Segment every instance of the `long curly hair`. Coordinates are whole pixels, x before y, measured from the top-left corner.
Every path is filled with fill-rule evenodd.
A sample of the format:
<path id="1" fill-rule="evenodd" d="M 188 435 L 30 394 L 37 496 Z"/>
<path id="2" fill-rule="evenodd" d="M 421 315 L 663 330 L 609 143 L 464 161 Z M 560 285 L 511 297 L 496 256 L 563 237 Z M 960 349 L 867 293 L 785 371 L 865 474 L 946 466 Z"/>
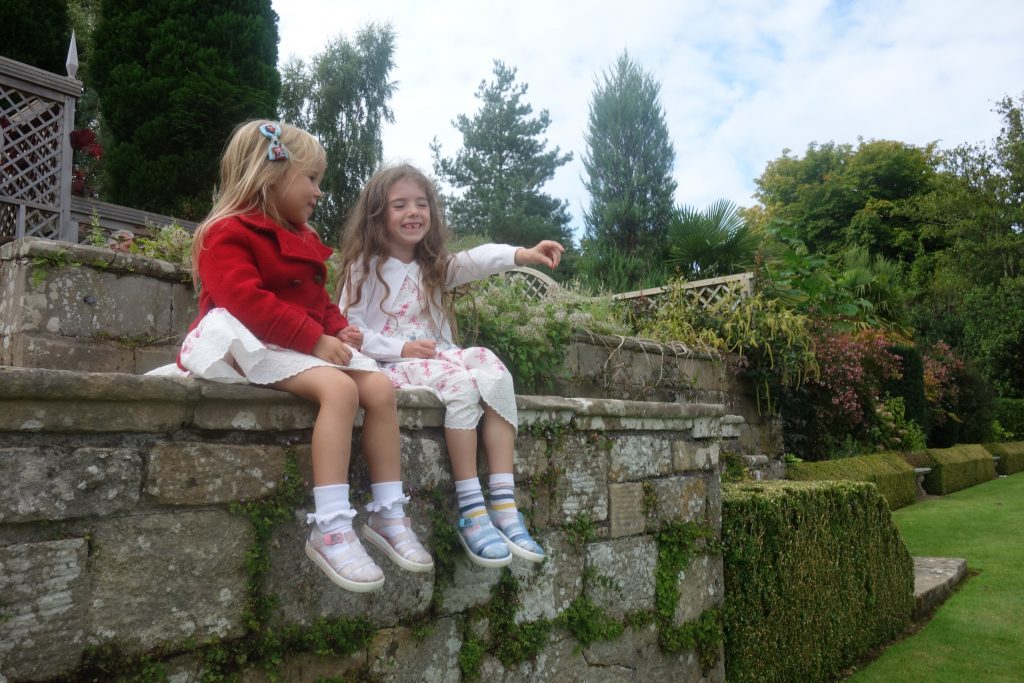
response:
<path id="1" fill-rule="evenodd" d="M 322 172 L 326 164 L 326 152 L 317 139 L 300 128 L 267 120 L 250 120 L 238 125 L 232 133 L 226 145 L 220 164 L 220 181 L 212 210 L 195 230 L 192 248 L 193 278 L 198 285 L 198 266 L 205 238 L 211 225 L 224 217 L 261 212 L 284 227 L 298 229 L 302 226 L 291 226 L 279 213 L 269 198 L 270 187 L 284 179 L 290 170 L 298 168 L 300 172 Z M 271 141 L 258 130 L 262 125 L 274 123 L 279 129 L 278 139 L 289 154 L 287 159 L 273 160 L 268 159 L 268 146 Z"/>
<path id="2" fill-rule="evenodd" d="M 443 207 L 440 196 L 433 181 L 416 167 L 403 163 L 382 168 L 367 182 L 347 220 L 341 244 L 342 272 L 346 274 L 339 282 L 339 294 L 346 289 L 348 301 L 342 303 L 345 308 L 359 302 L 362 297 L 362 288 L 370 274 L 366 267 L 376 256 L 375 277 L 384 284 L 385 292 L 380 304 L 390 296 L 390 289 L 384 281 L 381 272 L 384 261 L 391 255 L 386 233 L 386 214 L 389 190 L 397 182 L 408 179 L 421 186 L 428 199 L 430 230 L 414 248 L 414 259 L 420 268 L 424 295 L 429 303 L 444 295 L 451 255 L 446 246 L 449 230 L 443 216 Z M 451 318 L 447 311 L 441 310 L 440 315 Z M 353 273 L 357 265 L 359 275 L 354 279 Z"/>

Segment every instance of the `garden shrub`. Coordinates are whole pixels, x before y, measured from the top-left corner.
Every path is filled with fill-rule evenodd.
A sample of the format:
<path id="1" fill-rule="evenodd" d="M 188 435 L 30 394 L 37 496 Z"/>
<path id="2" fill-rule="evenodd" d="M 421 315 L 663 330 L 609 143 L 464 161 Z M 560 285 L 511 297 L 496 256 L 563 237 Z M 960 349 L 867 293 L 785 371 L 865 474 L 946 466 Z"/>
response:
<path id="1" fill-rule="evenodd" d="M 891 509 L 897 509 L 913 503 L 916 497 L 916 480 L 914 469 L 897 453 L 880 453 L 818 462 L 796 462 L 787 464 L 786 475 L 788 479 L 806 481 L 839 480 L 861 481 L 875 484 L 887 501 Z"/>
<path id="2" fill-rule="evenodd" d="M 570 287 L 562 287 L 540 300 L 530 296 L 524 283 L 502 277 L 493 277 L 472 283 L 459 290 L 454 306 L 458 341 L 462 347 L 482 346 L 491 350 L 505 363 L 513 377 L 517 391 L 527 393 L 550 390 L 556 381 L 566 375 L 565 358 L 574 330 L 588 330 L 598 334 L 620 334 L 627 331 L 622 315 L 608 300 L 595 300 L 581 294 Z"/>
<path id="3" fill-rule="evenodd" d="M 797 482 L 778 481 L 723 485 L 723 512 L 722 533 L 725 586 L 724 625 L 726 678 L 732 683 L 747 681 L 823 681 L 833 679 L 844 669 L 860 659 L 871 648 L 899 636 L 910 623 L 914 604 L 912 559 L 891 519 L 889 508 L 876 488 L 860 482 Z"/>
<path id="4" fill-rule="evenodd" d="M 997 398 L 994 402 L 993 410 L 995 419 L 1003 430 L 1013 435 L 1013 438 L 1024 439 L 1024 399 Z"/>
<path id="5" fill-rule="evenodd" d="M 936 463 L 927 450 L 920 450 L 922 451 L 902 452 L 900 454 L 903 460 L 909 465 L 914 468 L 923 467 L 932 468 Z"/>
<path id="6" fill-rule="evenodd" d="M 994 456 L 998 456 L 1000 459 L 996 465 L 996 471 L 1001 475 L 1009 475 L 1024 471 L 1024 441 L 1016 442 L 992 443 L 984 444 L 985 449 Z"/>
<path id="7" fill-rule="evenodd" d="M 995 477 L 994 464 L 991 453 L 979 444 L 960 444 L 947 448 L 929 448 L 928 452 L 933 461 L 931 472 L 926 475 L 923 484 L 927 492 L 936 495 L 946 495 L 985 482 Z"/>

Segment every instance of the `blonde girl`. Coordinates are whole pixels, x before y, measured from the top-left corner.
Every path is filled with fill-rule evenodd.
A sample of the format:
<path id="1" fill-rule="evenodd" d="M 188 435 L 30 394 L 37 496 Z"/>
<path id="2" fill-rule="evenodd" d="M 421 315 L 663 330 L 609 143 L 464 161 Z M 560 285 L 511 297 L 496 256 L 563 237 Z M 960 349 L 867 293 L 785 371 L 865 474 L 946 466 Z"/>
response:
<path id="1" fill-rule="evenodd" d="M 349 504 L 348 475 L 353 425 L 359 406 L 365 411 L 361 437 L 369 468 L 373 500 L 364 534 L 404 570 L 431 571 L 434 563 L 413 532 L 404 513 L 405 496 L 400 476 L 400 438 L 394 391 L 388 378 L 358 350 L 364 338 L 357 327 L 350 325 L 326 292 L 326 259 L 331 253 L 307 223 L 321 194 L 319 186 L 326 164 L 324 149 L 311 134 L 286 124 L 257 119 L 238 126 L 229 140 L 221 163 L 219 195 L 211 212 L 195 231 L 193 249 L 194 276 L 199 289 L 199 312 L 181 348 L 177 365 L 197 377 L 224 382 L 248 382 L 289 392 L 319 405 L 312 433 L 313 492 L 315 511 L 307 516 L 313 527 L 305 547 L 306 555 L 335 583 L 356 593 L 380 589 L 385 576 L 354 534 L 352 521 L 357 512 Z"/>
<path id="2" fill-rule="evenodd" d="M 459 505 L 458 528 L 460 541 L 470 560 L 481 567 L 507 566 L 514 555 L 533 562 L 543 561 L 545 552 L 529 533 L 515 503 L 513 465 L 517 415 L 513 383 L 508 370 L 490 350 L 480 347 L 462 349 L 454 344 L 451 327 L 441 299 L 445 290 L 528 263 L 557 267 L 564 247 L 546 239 L 532 248 L 489 244 L 451 255 L 444 244 L 447 232 L 434 184 L 418 169 L 405 164 L 382 169 L 368 182 L 354 208 L 343 237 L 342 254 L 345 277 L 342 283 L 341 305 L 349 319 L 364 331 L 363 352 L 380 362 L 397 387 L 429 387 L 446 404 L 445 433 Z M 490 471 L 486 503 L 477 472 L 478 425 Z"/>

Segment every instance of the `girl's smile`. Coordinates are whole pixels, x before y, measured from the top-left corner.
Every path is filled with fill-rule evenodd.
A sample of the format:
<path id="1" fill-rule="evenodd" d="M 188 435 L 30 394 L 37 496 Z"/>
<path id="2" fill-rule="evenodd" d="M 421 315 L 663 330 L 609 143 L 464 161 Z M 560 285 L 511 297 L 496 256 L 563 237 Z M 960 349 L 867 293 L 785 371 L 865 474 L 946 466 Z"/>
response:
<path id="1" fill-rule="evenodd" d="M 406 263 L 411 263 L 414 259 L 415 247 L 429 232 L 431 227 L 429 202 L 424 188 L 413 180 L 407 178 L 396 181 L 388 191 L 385 221 L 385 232 L 392 256 Z"/>

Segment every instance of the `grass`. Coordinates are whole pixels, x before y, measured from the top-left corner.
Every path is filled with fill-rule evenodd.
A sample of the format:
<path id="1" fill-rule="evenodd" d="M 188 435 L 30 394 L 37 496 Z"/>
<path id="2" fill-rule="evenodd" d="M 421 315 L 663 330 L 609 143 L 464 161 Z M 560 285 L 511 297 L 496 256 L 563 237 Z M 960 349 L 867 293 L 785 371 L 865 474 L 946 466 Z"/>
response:
<path id="1" fill-rule="evenodd" d="M 912 556 L 966 557 L 971 576 L 936 612 L 931 620 L 913 635 L 887 648 L 880 657 L 847 679 L 853 683 L 916 681 L 959 683 L 964 681 L 997 682 L 1024 681 L 1024 533 L 1024 472 L 966 489 L 951 495 L 918 503 L 892 513 Z"/>

